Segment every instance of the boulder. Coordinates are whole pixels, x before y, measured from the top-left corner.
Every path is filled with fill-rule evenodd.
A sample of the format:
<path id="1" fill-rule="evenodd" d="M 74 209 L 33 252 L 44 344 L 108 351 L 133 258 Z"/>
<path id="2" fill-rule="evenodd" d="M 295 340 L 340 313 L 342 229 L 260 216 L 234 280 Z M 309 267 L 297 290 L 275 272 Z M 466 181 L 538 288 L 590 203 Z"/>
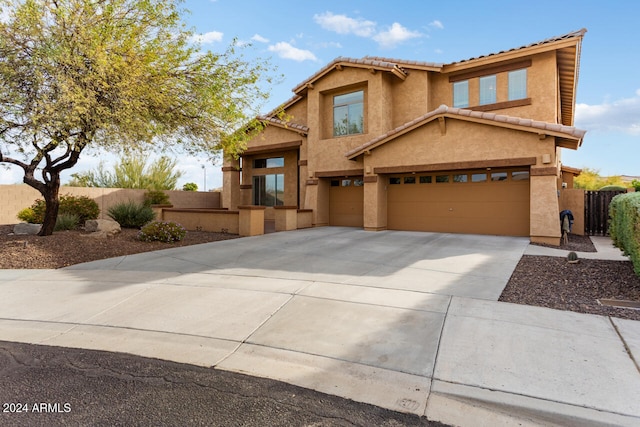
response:
<path id="1" fill-rule="evenodd" d="M 95 220 L 87 220 L 85 224 L 85 230 L 88 232 L 96 232 L 101 233 L 107 235 L 113 235 L 119 233 L 121 230 L 119 223 L 115 221 L 107 219 L 99 219 Z"/>
<path id="2" fill-rule="evenodd" d="M 41 228 L 41 224 L 20 223 L 15 225 L 13 230 L 14 234 L 19 235 L 37 235 Z"/>

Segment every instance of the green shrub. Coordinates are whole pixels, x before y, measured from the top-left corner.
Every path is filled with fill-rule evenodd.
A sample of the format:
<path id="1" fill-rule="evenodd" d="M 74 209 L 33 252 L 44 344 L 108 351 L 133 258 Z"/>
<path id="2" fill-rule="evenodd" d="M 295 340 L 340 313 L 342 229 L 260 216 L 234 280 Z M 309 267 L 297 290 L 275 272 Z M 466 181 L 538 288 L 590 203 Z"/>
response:
<path id="1" fill-rule="evenodd" d="M 633 193 L 619 194 L 613 198 L 610 204 L 609 210 L 610 220 L 610 232 L 614 245 L 622 250 L 624 254 L 629 256 L 634 266 L 634 270 L 640 277 L 640 193 Z"/>
<path id="2" fill-rule="evenodd" d="M 79 224 L 83 224 L 88 220 L 97 219 L 100 213 L 99 205 L 92 199 L 86 196 L 61 195 L 60 198 L 60 205 L 59 214 L 65 214 L 76 215 L 78 218 Z"/>
<path id="3" fill-rule="evenodd" d="M 615 185 L 608 185 L 606 186 L 602 187 L 597 191 L 626 191 L 626 187 Z"/>
<path id="4" fill-rule="evenodd" d="M 197 191 L 198 189 L 198 187 L 196 183 L 190 182 L 189 183 L 185 183 L 183 186 L 183 191 Z"/>
<path id="5" fill-rule="evenodd" d="M 56 223 L 54 229 L 54 231 L 72 230 L 77 228 L 79 224 L 80 220 L 78 216 L 74 214 L 68 213 L 62 213 L 57 216 Z"/>
<path id="6" fill-rule="evenodd" d="M 181 240 L 186 236 L 186 231 L 183 226 L 175 222 L 153 221 L 142 228 L 139 233 L 138 238 L 143 241 L 159 241 L 167 243 L 176 242 Z"/>
<path id="7" fill-rule="evenodd" d="M 33 208 L 29 207 L 30 208 L 25 208 L 20 211 L 17 215 L 17 218 L 24 222 L 31 223 L 33 224 L 38 223 L 37 220 L 36 213 L 35 213 Z"/>
<path id="8" fill-rule="evenodd" d="M 640 192 L 640 180 L 634 179 L 631 183 L 631 184 L 634 188 L 636 192 Z"/>
<path id="9" fill-rule="evenodd" d="M 58 215 L 65 214 L 74 215 L 78 217 L 79 224 L 84 224 L 86 220 L 98 218 L 100 211 L 98 204 L 92 199 L 86 196 L 75 196 L 68 194 L 59 196 L 59 208 Z M 46 209 L 46 205 L 45 201 L 41 199 L 37 199 L 31 207 L 22 210 L 19 214 L 23 212 L 31 219 L 28 222 L 40 224 L 44 223 L 44 218 Z M 26 213 L 27 209 L 31 209 L 32 213 Z"/>
<path id="10" fill-rule="evenodd" d="M 150 206 L 132 201 L 128 201 L 114 205 L 108 209 L 108 216 L 120 224 L 121 227 L 126 228 L 139 228 L 151 221 L 155 218 L 155 214 Z"/>
<path id="11" fill-rule="evenodd" d="M 163 205 L 170 204 L 170 200 L 168 195 L 162 191 L 158 190 L 149 190 L 144 195 L 145 199 L 144 203 L 148 206 L 158 204 Z"/>

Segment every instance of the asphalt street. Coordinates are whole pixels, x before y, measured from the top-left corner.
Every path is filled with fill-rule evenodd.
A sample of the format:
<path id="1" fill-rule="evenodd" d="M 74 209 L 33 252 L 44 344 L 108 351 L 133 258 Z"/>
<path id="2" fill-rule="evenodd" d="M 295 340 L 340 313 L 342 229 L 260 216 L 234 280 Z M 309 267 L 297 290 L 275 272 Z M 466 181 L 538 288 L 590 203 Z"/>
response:
<path id="1" fill-rule="evenodd" d="M 248 376 L 236 373 L 117 353 L 5 342 L 0 342 L 0 402 L 2 406 L 0 426 L 67 426 L 71 425 L 112 426 L 376 426 L 444 426 L 415 415 L 400 413 L 272 380 Z"/>

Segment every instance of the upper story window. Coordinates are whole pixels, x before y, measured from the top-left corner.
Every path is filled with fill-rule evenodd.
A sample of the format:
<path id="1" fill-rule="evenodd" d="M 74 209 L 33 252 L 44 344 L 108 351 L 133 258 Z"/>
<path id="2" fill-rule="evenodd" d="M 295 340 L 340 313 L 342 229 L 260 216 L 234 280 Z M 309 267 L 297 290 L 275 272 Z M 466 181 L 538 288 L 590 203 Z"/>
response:
<path id="1" fill-rule="evenodd" d="M 527 98 L 527 69 L 520 69 L 508 73 L 508 100 L 517 100 Z"/>
<path id="2" fill-rule="evenodd" d="M 255 159 L 253 162 L 253 168 L 257 169 L 262 168 L 269 168 L 284 167 L 284 157 L 276 157 L 274 158 Z"/>
<path id="3" fill-rule="evenodd" d="M 480 93 L 479 104 L 483 105 L 496 103 L 496 75 L 489 75 L 491 76 L 480 77 L 479 82 L 480 89 Z"/>
<path id="4" fill-rule="evenodd" d="M 364 91 L 360 90 L 355 92 L 334 96 L 333 101 L 333 136 L 342 136 L 356 134 L 362 134 L 364 130 Z"/>
<path id="5" fill-rule="evenodd" d="M 453 106 L 456 108 L 463 108 L 469 106 L 469 89 L 468 91 L 469 83 L 467 79 L 463 81 L 455 82 L 453 84 L 453 101 L 454 99 Z"/>

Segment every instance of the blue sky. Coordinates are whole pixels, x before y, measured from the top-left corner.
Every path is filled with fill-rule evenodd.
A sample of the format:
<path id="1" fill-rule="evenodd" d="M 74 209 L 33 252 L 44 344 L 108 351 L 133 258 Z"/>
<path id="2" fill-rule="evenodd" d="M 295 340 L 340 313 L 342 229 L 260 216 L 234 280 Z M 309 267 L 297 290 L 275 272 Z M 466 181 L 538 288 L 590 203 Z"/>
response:
<path id="1" fill-rule="evenodd" d="M 370 55 L 443 63 L 447 63 L 518 47 L 583 28 L 588 30 L 583 42 L 576 111 L 576 127 L 588 131 L 581 148 L 576 151 L 563 149 L 563 164 L 579 168 L 588 167 L 598 169 L 602 175 L 640 175 L 640 65 L 639 37 L 635 31 L 640 10 L 640 3 L 617 0 L 604 1 L 540 0 L 533 2 L 460 0 L 455 2 L 419 0 L 401 2 L 362 0 L 322 1 L 186 0 L 183 6 L 192 12 L 185 15 L 185 22 L 197 32 L 203 49 L 222 51 L 235 39 L 252 45 L 245 50 L 246 58 L 258 57 L 269 60 L 284 77 L 280 83 L 270 88 L 271 98 L 260 110 L 265 113 L 292 97 L 291 89 L 338 56 L 359 57 Z M 181 182 L 194 181 L 202 188 L 204 179 L 201 159 L 183 158 L 180 167 L 186 172 Z M 219 166 L 206 165 L 207 188 L 222 186 Z M 0 183 L 13 183 L 21 180 L 20 170 L 10 175 L 0 168 Z M 96 158 L 84 158 L 74 171 L 90 169 L 98 163 Z"/>

